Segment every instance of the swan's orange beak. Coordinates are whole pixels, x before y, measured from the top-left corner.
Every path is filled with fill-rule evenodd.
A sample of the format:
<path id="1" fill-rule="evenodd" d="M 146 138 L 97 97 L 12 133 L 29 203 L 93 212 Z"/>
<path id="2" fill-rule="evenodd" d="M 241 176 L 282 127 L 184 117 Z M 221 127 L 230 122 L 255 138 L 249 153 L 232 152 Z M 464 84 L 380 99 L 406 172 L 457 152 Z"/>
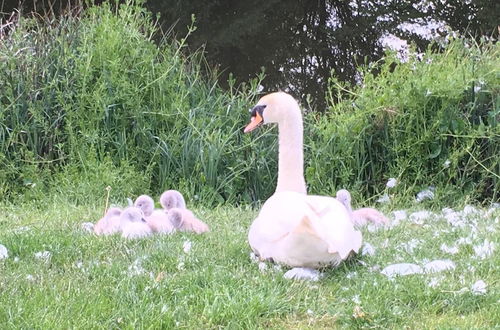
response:
<path id="1" fill-rule="evenodd" d="M 261 115 L 257 112 L 256 111 L 255 116 L 252 116 L 251 119 L 250 123 L 245 127 L 244 132 L 245 133 L 247 133 L 253 130 L 259 126 L 263 124 L 263 119 Z"/>

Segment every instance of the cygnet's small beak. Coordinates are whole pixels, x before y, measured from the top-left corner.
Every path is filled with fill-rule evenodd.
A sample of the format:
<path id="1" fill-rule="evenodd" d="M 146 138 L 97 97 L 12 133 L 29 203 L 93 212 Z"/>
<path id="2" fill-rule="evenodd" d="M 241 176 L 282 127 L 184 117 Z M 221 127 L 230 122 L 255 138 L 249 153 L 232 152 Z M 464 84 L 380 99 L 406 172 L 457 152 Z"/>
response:
<path id="1" fill-rule="evenodd" d="M 257 112 L 256 112 L 254 116 L 251 117 L 251 120 L 249 124 L 245 127 L 244 132 L 245 133 L 247 133 L 253 130 L 263 124 L 263 119 L 261 115 Z"/>

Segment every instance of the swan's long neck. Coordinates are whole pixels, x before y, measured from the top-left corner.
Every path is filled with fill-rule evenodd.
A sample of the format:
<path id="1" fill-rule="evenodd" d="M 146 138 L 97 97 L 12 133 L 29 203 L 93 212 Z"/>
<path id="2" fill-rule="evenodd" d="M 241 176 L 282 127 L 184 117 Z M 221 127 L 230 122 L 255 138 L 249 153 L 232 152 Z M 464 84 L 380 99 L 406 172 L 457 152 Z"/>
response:
<path id="1" fill-rule="evenodd" d="M 296 111 L 289 111 L 285 119 L 278 124 L 279 132 L 279 153 L 278 178 L 276 192 L 285 191 L 294 191 L 306 194 L 306 186 L 304 178 L 303 161 L 303 128 L 302 117 L 300 111 L 297 106 Z"/>

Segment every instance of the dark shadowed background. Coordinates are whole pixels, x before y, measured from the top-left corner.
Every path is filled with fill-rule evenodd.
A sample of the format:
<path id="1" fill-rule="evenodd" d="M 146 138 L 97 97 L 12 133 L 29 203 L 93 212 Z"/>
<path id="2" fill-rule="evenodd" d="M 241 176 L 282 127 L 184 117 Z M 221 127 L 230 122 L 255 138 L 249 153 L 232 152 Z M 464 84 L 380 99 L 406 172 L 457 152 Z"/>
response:
<path id="1" fill-rule="evenodd" d="M 280 89 L 288 90 L 304 101 L 311 100 L 320 112 L 324 107 L 324 92 L 332 73 L 341 81 L 356 83 L 358 65 L 380 60 L 386 45 L 401 46 L 402 40 L 414 43 L 421 51 L 434 39 L 444 38 L 452 31 L 476 36 L 498 36 L 498 24 L 500 16 L 500 2 L 487 0 L 424 0 L 420 1 L 364 0 L 341 1 L 337 0 L 262 0 L 248 1 L 218 0 L 212 1 L 150 0 L 145 3 L 152 12 L 160 14 L 160 22 L 164 31 L 171 31 L 172 36 L 180 37 L 185 36 L 194 13 L 197 30 L 189 36 L 188 42 L 191 49 L 204 48 L 210 65 L 218 69 L 221 76 L 220 83 L 224 85 L 231 72 L 238 83 L 246 81 L 264 70 L 266 77 L 262 86 L 264 91 Z M 74 6 L 78 1 L 62 0 L 58 1 L 40 0 L 24 1 L 21 7 L 18 1 L 0 0 L 0 7 L 4 16 L 8 16 L 15 8 L 22 8 L 23 12 L 34 11 L 41 12 L 51 10 L 57 14 L 69 4 Z"/>

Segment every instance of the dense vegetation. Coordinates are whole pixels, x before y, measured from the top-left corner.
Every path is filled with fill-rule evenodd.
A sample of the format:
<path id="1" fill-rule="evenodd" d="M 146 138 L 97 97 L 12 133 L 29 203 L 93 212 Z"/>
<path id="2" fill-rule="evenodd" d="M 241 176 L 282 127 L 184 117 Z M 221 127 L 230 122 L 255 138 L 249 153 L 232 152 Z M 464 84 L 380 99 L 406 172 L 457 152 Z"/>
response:
<path id="1" fill-rule="evenodd" d="M 77 13 L 69 13 L 57 19 L 20 17 L 0 45 L 0 194 L 14 198 L 21 196 L 28 198 L 59 192 L 77 202 L 101 200 L 107 185 L 112 186 L 115 199 L 147 192 L 156 194 L 165 189 L 175 187 L 192 199 L 211 205 L 225 201 L 248 202 L 266 198 L 273 192 L 276 173 L 276 131 L 243 136 L 241 129 L 248 120 L 247 110 L 257 98 L 258 79 L 240 87 L 231 83 L 228 92 L 219 88 L 216 77 L 203 75 L 201 69 L 205 64 L 202 54 L 181 55 L 186 39 L 172 43 L 163 38 L 157 43 L 159 32 L 150 13 L 140 3 L 130 2 L 118 8 L 106 4 Z M 442 196 L 450 199 L 463 196 L 480 201 L 498 200 L 499 174 L 499 45 L 489 43 L 477 44 L 456 38 L 440 53 L 428 51 L 421 60 L 414 55 L 404 64 L 392 53 L 376 68 L 365 68 L 362 85 L 352 87 L 342 86 L 333 79 L 329 92 L 331 107 L 325 116 L 309 113 L 306 119 L 306 175 L 311 191 L 331 194 L 341 187 L 354 188 L 357 201 L 384 192 L 386 179 L 392 176 L 400 180 L 398 195 L 408 197 L 427 185 L 435 185 Z M 381 71 L 377 77 L 369 72 Z M 442 166 L 449 159 L 449 167 Z"/>

